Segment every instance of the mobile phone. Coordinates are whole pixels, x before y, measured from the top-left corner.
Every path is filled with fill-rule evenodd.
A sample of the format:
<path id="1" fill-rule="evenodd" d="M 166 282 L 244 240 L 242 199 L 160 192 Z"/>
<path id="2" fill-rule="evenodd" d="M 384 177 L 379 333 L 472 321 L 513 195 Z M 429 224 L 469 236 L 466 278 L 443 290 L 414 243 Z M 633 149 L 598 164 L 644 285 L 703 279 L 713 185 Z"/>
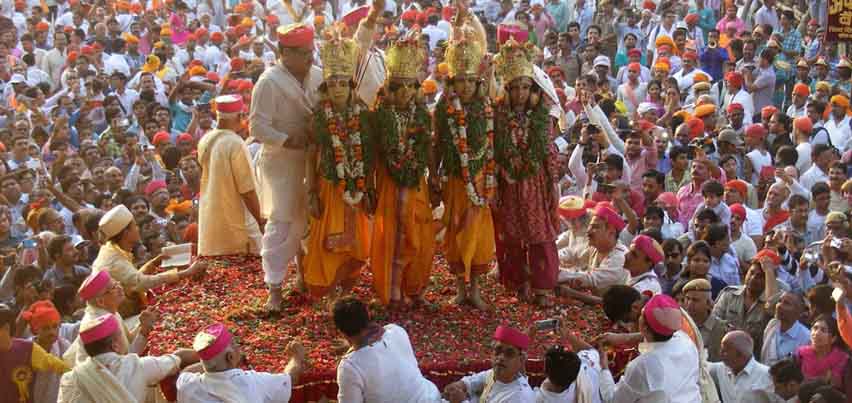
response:
<path id="1" fill-rule="evenodd" d="M 535 326 L 537 330 L 541 331 L 548 330 L 554 330 L 558 327 L 559 323 L 559 319 L 547 319 L 545 320 L 540 320 L 535 322 Z"/>
<path id="2" fill-rule="evenodd" d="M 842 239 L 838 238 L 832 238 L 830 243 L 830 247 L 840 249 L 842 244 Z"/>
<path id="3" fill-rule="evenodd" d="M 32 249 L 36 247 L 37 243 L 35 239 L 29 238 L 31 239 L 26 239 L 22 241 L 22 247 L 25 249 Z"/>

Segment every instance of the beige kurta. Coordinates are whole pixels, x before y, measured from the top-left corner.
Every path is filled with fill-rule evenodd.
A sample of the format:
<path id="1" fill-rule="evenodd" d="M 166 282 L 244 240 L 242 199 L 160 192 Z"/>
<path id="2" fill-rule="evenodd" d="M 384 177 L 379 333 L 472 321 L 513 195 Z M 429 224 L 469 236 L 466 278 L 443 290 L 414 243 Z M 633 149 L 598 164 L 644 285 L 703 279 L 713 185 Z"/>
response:
<path id="1" fill-rule="evenodd" d="M 250 119 L 250 135 L 261 142 L 262 146 L 255 158 L 255 174 L 262 215 L 272 221 L 289 222 L 307 219 L 307 190 L 305 186 L 306 149 L 284 148 L 284 142 L 290 138 L 296 138 L 298 143 L 306 144 L 312 115 L 312 110 L 318 99 L 318 88 L 322 81 L 322 72 L 318 67 L 313 66 L 302 84 L 278 62 L 261 75 L 253 89 Z"/>
<path id="2" fill-rule="evenodd" d="M 136 291 L 141 292 L 165 283 L 177 281 L 177 270 L 170 271 L 153 275 L 144 274 L 135 267 L 132 262 L 132 253 L 123 250 L 117 245 L 109 241 L 101 247 L 97 257 L 92 266 L 94 272 L 105 270 L 109 272 L 111 278 L 119 282 L 127 293 Z"/>
<path id="3" fill-rule="evenodd" d="M 148 395 L 150 385 L 156 385 L 167 376 L 178 371 L 181 363 L 180 358 L 175 355 L 167 355 L 155 357 L 140 357 L 136 354 L 120 355 L 113 353 L 105 353 L 91 359 L 94 366 L 93 370 L 89 371 L 81 364 L 72 371 L 65 374 L 60 380 L 59 402 L 78 403 L 130 403 L 126 401 L 117 401 L 111 397 L 125 393 L 136 402 L 145 402 Z M 88 378 L 97 377 L 99 381 L 88 381 L 83 377 Z M 87 387 L 95 384 L 99 387 Z"/>
<path id="4" fill-rule="evenodd" d="M 258 254 L 260 245 L 260 235 L 253 217 L 249 214 L 241 195 L 254 191 L 255 187 L 248 150 L 241 137 L 231 130 L 213 130 L 205 135 L 198 144 L 198 158 L 202 168 L 199 210 L 198 252 L 199 256 L 217 256 L 235 254 Z"/>

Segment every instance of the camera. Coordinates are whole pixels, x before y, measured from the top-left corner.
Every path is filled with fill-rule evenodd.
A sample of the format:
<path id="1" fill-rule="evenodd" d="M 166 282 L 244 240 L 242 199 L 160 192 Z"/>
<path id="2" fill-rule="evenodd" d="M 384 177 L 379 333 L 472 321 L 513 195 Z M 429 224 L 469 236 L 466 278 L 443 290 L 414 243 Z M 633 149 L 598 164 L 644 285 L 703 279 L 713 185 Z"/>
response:
<path id="1" fill-rule="evenodd" d="M 559 324 L 559 319 L 547 319 L 545 320 L 540 320 L 535 322 L 535 326 L 537 330 L 541 331 L 548 330 L 554 330 L 558 328 Z"/>

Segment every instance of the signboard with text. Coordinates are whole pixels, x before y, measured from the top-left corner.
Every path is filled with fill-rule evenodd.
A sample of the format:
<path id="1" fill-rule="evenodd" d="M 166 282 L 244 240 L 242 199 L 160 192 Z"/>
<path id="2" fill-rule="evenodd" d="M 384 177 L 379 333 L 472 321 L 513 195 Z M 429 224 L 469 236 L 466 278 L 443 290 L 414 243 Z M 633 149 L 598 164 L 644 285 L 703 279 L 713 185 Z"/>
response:
<path id="1" fill-rule="evenodd" d="M 848 42 L 852 41 L 852 0 L 828 0 L 828 26 L 826 32 L 826 41 L 833 41 Z"/>

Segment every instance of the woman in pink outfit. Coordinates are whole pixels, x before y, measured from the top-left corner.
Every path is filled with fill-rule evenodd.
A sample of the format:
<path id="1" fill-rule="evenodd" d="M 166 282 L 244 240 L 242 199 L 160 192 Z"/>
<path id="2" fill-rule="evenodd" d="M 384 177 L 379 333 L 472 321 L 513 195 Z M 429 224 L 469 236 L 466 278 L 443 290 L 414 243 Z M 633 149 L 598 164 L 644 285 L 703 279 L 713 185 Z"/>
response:
<path id="1" fill-rule="evenodd" d="M 796 352 L 796 356 L 800 365 L 802 373 L 806 380 L 813 379 L 819 379 L 830 380 L 833 386 L 842 387 L 842 380 L 849 355 L 842 348 L 842 343 L 838 329 L 837 323 L 831 316 L 821 315 L 814 322 L 811 329 L 811 344 L 800 347 Z"/>

